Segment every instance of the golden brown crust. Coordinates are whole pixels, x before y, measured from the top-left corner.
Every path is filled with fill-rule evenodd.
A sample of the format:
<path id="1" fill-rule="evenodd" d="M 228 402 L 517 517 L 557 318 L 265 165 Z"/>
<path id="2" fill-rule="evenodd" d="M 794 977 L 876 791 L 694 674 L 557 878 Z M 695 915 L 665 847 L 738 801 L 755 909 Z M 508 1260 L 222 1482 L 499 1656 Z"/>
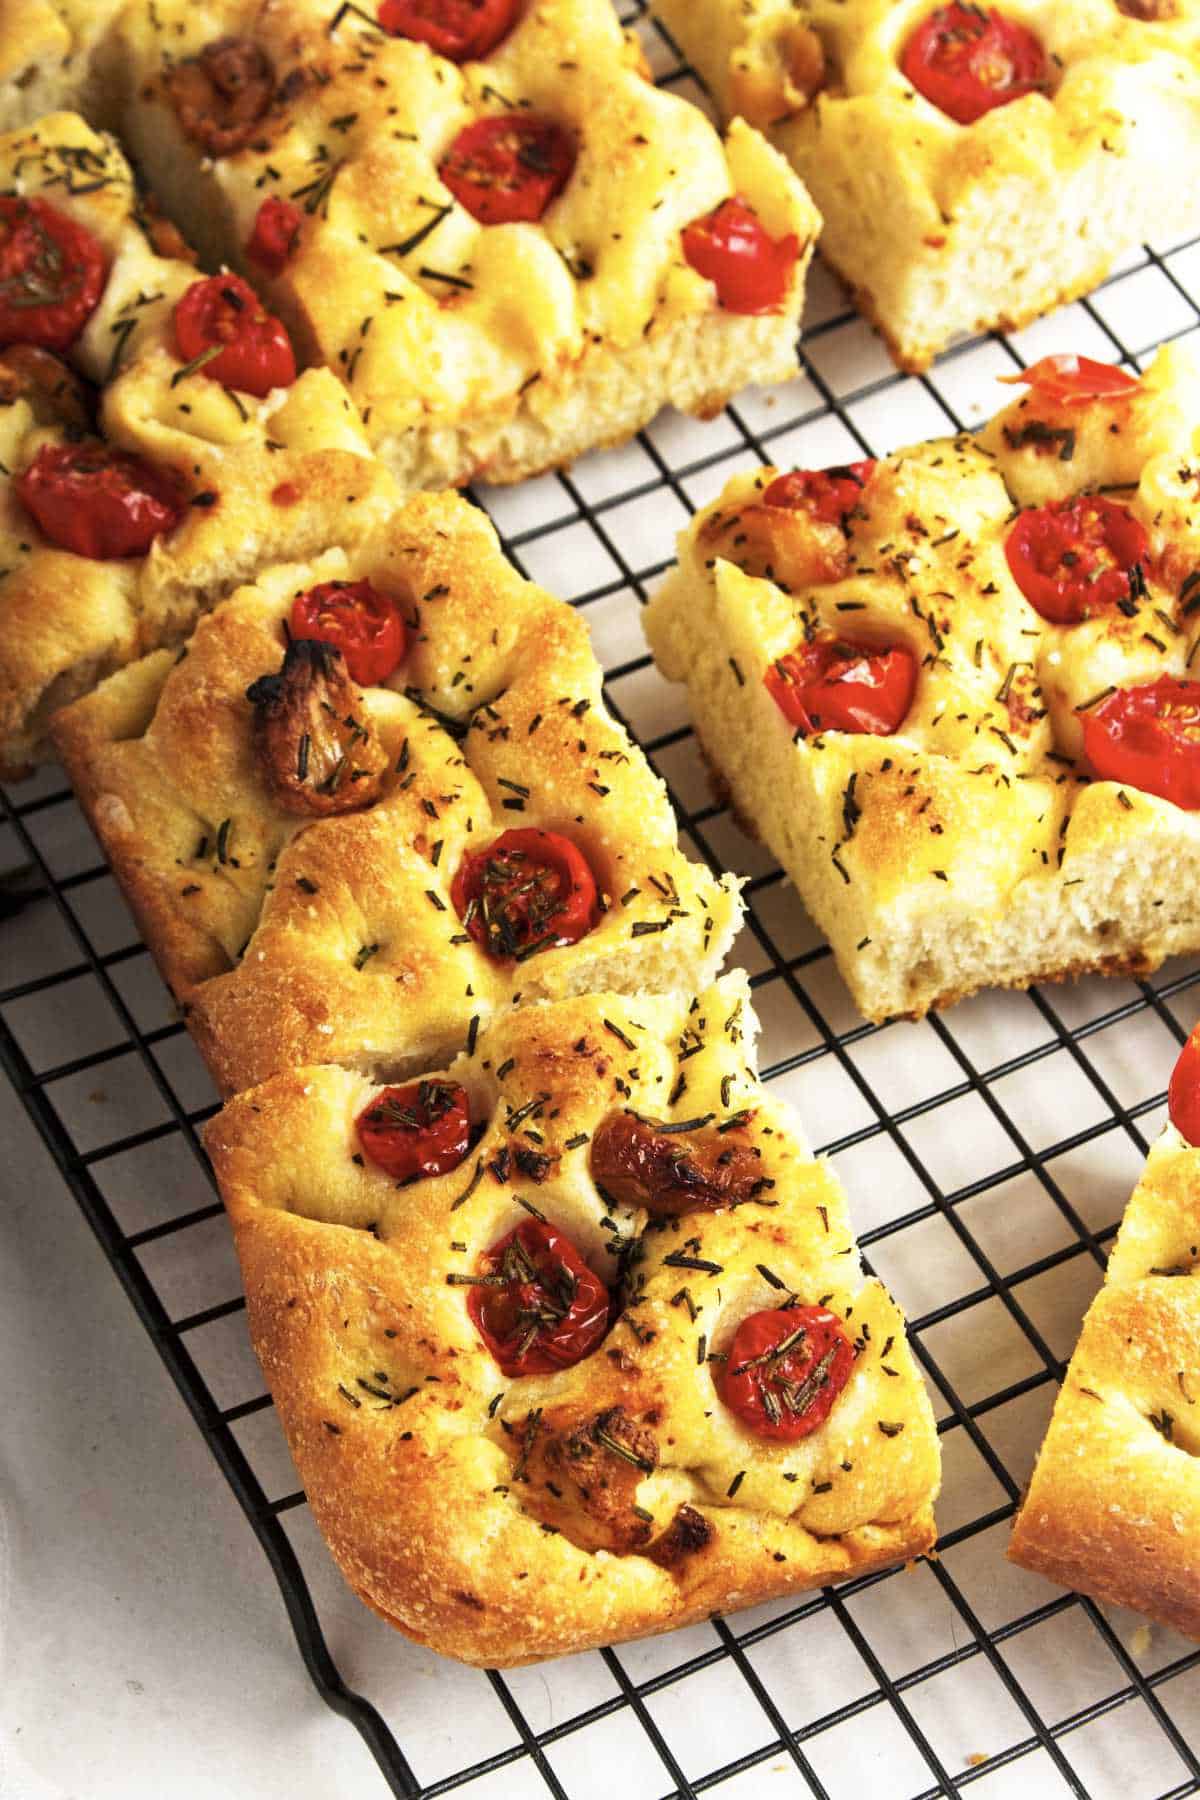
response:
<path id="1" fill-rule="evenodd" d="M 235 1091 L 287 1066 L 327 1059 L 419 1067 L 453 1052 L 476 1022 L 513 1003 L 600 987 L 695 988 L 719 968 L 740 914 L 735 882 L 715 879 L 681 856 L 666 792 L 604 705 L 582 617 L 521 578 L 500 552 L 493 529 L 478 510 L 453 495 L 410 498 L 379 537 L 349 558 L 332 551 L 316 566 L 276 569 L 202 621 L 179 667 L 160 657 L 126 671 L 56 719 L 55 742 L 163 972 L 224 1092 Z M 311 823 L 264 780 L 255 750 L 255 707 L 246 690 L 281 666 L 285 624 L 296 594 L 321 581 L 365 576 L 382 592 L 409 597 L 410 651 L 391 685 L 364 691 L 360 726 L 389 759 L 375 805 Z M 450 887 L 463 857 L 514 825 L 568 833 L 588 857 L 608 909 L 581 941 L 512 963 L 490 959 L 462 929 Z"/>
<path id="2" fill-rule="evenodd" d="M 1089 1310 L 1010 1541 L 1009 1558 L 1070 1587 L 1140 1611 L 1192 1637 L 1200 1638 L 1200 1293 L 1200 1155 L 1169 1127 L 1151 1152 L 1110 1258 L 1106 1283 Z"/>
<path id="3" fill-rule="evenodd" d="M 25 192 L 42 195 L 97 236 L 110 262 L 107 283 L 98 307 L 66 358 L 74 372 L 101 393 L 100 425 L 107 442 L 175 472 L 189 500 L 181 522 L 140 558 L 101 563 L 54 547 L 39 532 L 11 485 L 42 447 L 78 424 L 79 395 L 48 405 L 47 382 L 4 380 L 0 403 L 0 775 L 21 774 L 46 754 L 48 717 L 131 657 L 182 640 L 201 611 L 269 561 L 314 554 L 332 541 L 353 543 L 395 502 L 396 490 L 385 469 L 372 458 L 360 421 L 342 386 L 326 371 L 307 371 L 292 387 L 261 400 L 235 395 L 200 372 L 184 377 L 171 326 L 174 304 L 197 276 L 190 263 L 157 253 L 141 212 L 129 167 L 113 139 L 65 112 L 0 138 L 0 188 L 19 176 Z"/>
<path id="4" fill-rule="evenodd" d="M 662 672 L 687 682 L 698 737 L 738 815 L 777 855 L 835 950 L 840 970 L 866 1017 L 919 1016 L 985 986 L 1022 986 L 1093 970 L 1145 972 L 1200 941 L 1193 872 L 1200 879 L 1200 823 L 1196 814 L 1133 787 L 1096 779 L 1082 752 L 1085 709 L 1108 691 L 1188 671 L 1194 630 L 1183 585 L 1200 554 L 1200 509 L 1188 469 L 1200 370 L 1188 354 L 1166 349 L 1127 398 L 1072 409 L 1025 389 L 979 434 L 914 446 L 878 462 L 844 528 L 848 571 L 814 582 L 791 515 L 762 499 L 775 470 L 735 478 L 681 539 L 680 565 L 650 602 L 644 623 Z M 1139 597 L 1077 624 L 1053 625 L 1033 609 L 1016 584 L 1005 550 L 1015 511 L 1097 490 L 1118 495 L 1147 534 Z M 814 634 L 907 651 L 917 668 L 911 707 L 895 733 L 794 733 L 765 684 L 773 664 Z M 772 514 L 786 527 L 772 563 Z"/>
<path id="5" fill-rule="evenodd" d="M 939 1454 L 931 1412 L 892 1301 L 859 1272 L 842 1191 L 826 1166 L 810 1161 L 790 1116 L 757 1085 L 749 1063 L 755 1026 L 744 977 L 731 978 L 692 1002 L 596 995 L 528 1009 L 496 1022 L 447 1073 L 467 1087 L 485 1134 L 459 1169 L 400 1189 L 358 1155 L 352 1122 L 377 1091 L 367 1077 L 332 1067 L 294 1071 L 231 1101 L 205 1135 L 243 1262 L 251 1331 L 315 1515 L 349 1583 L 376 1610 L 417 1640 L 469 1661 L 509 1665 L 655 1631 L 916 1555 L 931 1546 Z M 598 1350 L 571 1370 L 506 1380 L 474 1332 L 458 1278 L 525 1215 L 525 1203 L 568 1234 L 596 1272 L 613 1281 L 618 1242 L 631 1239 L 623 1312 Z M 682 1121 L 690 1111 L 745 1111 L 774 1187 L 746 1206 L 648 1228 L 645 1212 L 602 1201 L 588 1172 L 587 1138 L 628 1099 Z M 718 1401 L 707 1356 L 721 1353 L 748 1311 L 780 1304 L 790 1294 L 824 1302 L 845 1319 L 859 1351 L 849 1382 L 822 1429 L 790 1446 L 751 1438 Z M 535 1135 L 554 1172 L 534 1182 L 511 1153 Z"/>

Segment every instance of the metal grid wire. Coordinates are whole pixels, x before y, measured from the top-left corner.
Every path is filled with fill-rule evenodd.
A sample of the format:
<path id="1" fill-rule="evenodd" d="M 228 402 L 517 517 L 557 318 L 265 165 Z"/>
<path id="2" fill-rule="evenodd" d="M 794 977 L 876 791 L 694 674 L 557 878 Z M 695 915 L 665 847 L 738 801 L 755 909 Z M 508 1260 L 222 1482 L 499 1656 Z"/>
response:
<path id="1" fill-rule="evenodd" d="M 1012 339 L 980 339 L 950 351 L 930 377 L 900 378 L 830 279 L 814 270 L 801 378 L 775 394 L 746 395 L 708 426 L 665 417 L 623 450 L 589 457 L 574 471 L 483 496 L 518 567 L 584 609 L 607 673 L 609 700 L 669 784 L 686 846 L 713 866 L 748 874 L 749 922 L 736 956 L 749 968 L 764 1026 L 763 1078 L 792 1099 L 845 1178 L 868 1262 L 903 1303 L 938 1412 L 946 1469 L 938 1559 L 648 1641 L 504 1675 L 459 1669 L 405 1643 L 344 1593 L 312 1525 L 244 1335 L 235 1267 L 197 1136 L 212 1095 L 61 778 L 49 777 L 4 799 L 0 867 L 26 866 L 5 891 L 7 966 L 25 973 L 0 991 L 0 1057 L 245 1511 L 275 1571 L 304 1661 L 323 1697 L 358 1727 L 395 1795 L 590 1800 L 619 1772 L 627 1800 L 661 1796 L 1049 1795 L 1137 1800 L 1200 1793 L 1200 1649 L 1157 1629 L 1147 1645 L 1131 1618 L 1036 1581 L 1001 1560 L 1008 1526 L 1121 1210 L 1157 1127 L 1173 1055 L 1200 1011 L 1200 962 L 1171 965 L 1157 978 L 979 998 L 920 1024 L 863 1026 L 784 877 L 710 798 L 680 692 L 660 682 L 642 649 L 636 611 L 670 560 L 673 533 L 736 469 L 764 461 L 818 466 L 975 423 L 995 407 L 994 377 L 1049 349 L 1070 347 L 1139 366 L 1157 342 L 1200 330 L 1200 242 L 1133 255 L 1092 299 Z M 639 22 L 657 78 L 699 99 L 698 87 L 661 32 Z"/>

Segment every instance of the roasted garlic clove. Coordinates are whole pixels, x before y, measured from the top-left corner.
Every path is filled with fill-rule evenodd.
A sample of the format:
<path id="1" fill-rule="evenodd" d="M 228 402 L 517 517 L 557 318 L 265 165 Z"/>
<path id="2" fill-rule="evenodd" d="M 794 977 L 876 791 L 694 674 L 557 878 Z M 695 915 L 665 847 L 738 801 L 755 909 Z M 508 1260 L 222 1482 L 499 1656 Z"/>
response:
<path id="1" fill-rule="evenodd" d="M 389 759 L 365 711 L 362 691 L 348 676 L 341 653 L 331 645 L 311 638 L 290 641 L 280 673 L 260 677 L 245 692 L 254 709 L 254 744 L 259 774 L 274 803 L 284 812 L 298 816 L 323 817 L 365 808 L 380 797 Z"/>
<path id="2" fill-rule="evenodd" d="M 642 1549 L 651 1539 L 654 1523 L 636 1503 L 637 1486 L 658 1467 L 658 1443 L 652 1430 L 638 1423 L 619 1405 L 573 1423 L 534 1412 L 512 1431 L 519 1448 L 513 1474 L 514 1487 L 527 1509 L 583 1548 L 625 1553 Z"/>
<path id="3" fill-rule="evenodd" d="M 35 423 L 40 426 L 59 426 L 73 433 L 87 433 L 93 429 L 95 398 L 92 388 L 66 362 L 48 350 L 31 345 L 15 344 L 0 351 L 0 406 L 7 406 L 23 399 L 29 403 Z"/>
<path id="4" fill-rule="evenodd" d="M 212 42 L 196 55 L 173 65 L 165 75 L 165 89 L 185 135 L 214 158 L 242 150 L 259 135 L 276 96 L 275 72 L 269 57 L 249 38 L 228 35 Z"/>

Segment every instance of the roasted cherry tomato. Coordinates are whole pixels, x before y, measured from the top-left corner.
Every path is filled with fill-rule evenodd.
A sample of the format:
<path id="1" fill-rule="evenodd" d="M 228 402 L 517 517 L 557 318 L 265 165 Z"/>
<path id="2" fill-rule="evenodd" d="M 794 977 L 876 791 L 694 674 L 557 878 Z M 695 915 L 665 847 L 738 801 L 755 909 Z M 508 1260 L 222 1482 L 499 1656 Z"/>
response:
<path id="1" fill-rule="evenodd" d="M 482 224 L 539 221 L 551 201 L 565 187 L 574 167 L 575 149 L 569 134 L 553 121 L 537 115 L 520 113 L 478 119 L 458 134 L 439 165 L 439 176 L 458 202 Z"/>
<path id="2" fill-rule="evenodd" d="M 764 677 L 764 685 L 788 720 L 808 736 L 827 730 L 887 735 L 897 731 L 907 715 L 915 690 L 916 662 L 912 654 L 900 645 L 882 649 L 837 638 L 819 638 L 802 645 L 770 666 Z"/>
<path id="3" fill-rule="evenodd" d="M 605 1335 L 610 1317 L 610 1296 L 606 1287 L 585 1263 L 570 1239 L 547 1223 L 530 1219 L 522 1223 L 487 1250 L 467 1301 L 470 1317 L 505 1377 L 542 1374 L 573 1366 L 593 1351 Z"/>
<path id="4" fill-rule="evenodd" d="M 301 209 L 292 202 L 278 196 L 268 196 L 259 206 L 246 250 L 248 258 L 270 275 L 278 275 L 283 271 L 296 249 L 304 217 Z"/>
<path id="5" fill-rule="evenodd" d="M 686 260 L 700 275 L 714 282 L 720 308 L 738 314 L 761 314 L 779 310 L 787 296 L 801 246 L 793 233 L 779 239 L 772 238 L 748 204 L 738 195 L 722 202 L 713 212 L 683 228 L 682 247 Z"/>
<path id="6" fill-rule="evenodd" d="M 45 537 L 62 549 L 100 561 L 144 556 L 156 538 L 177 525 L 186 504 L 179 480 L 172 474 L 133 455 L 90 440 L 71 444 L 44 444 L 13 486 Z"/>
<path id="7" fill-rule="evenodd" d="M 522 828 L 505 831 L 485 850 L 465 854 L 452 883 L 452 901 L 470 936 L 493 956 L 522 960 L 542 950 L 576 942 L 591 930 L 599 914 L 596 881 L 584 855 L 566 836 L 536 828 Z"/>
<path id="8" fill-rule="evenodd" d="M 856 1357 L 840 1318 L 819 1305 L 753 1312 L 738 1326 L 717 1384 L 721 1399 L 748 1429 L 762 1437 L 790 1442 L 810 1435 L 824 1423 L 849 1378 Z"/>
<path id="9" fill-rule="evenodd" d="M 74 342 L 99 302 L 108 276 L 103 248 L 90 231 L 43 200 L 0 196 L 0 347 L 18 343 L 62 351 Z"/>
<path id="10" fill-rule="evenodd" d="M 1117 689 L 1082 715 L 1085 753 L 1099 776 L 1167 799 L 1186 810 L 1200 810 L 1200 682 L 1165 675 L 1143 685 Z"/>
<path id="11" fill-rule="evenodd" d="M 382 0 L 378 13 L 379 24 L 388 34 L 427 43 L 438 54 L 456 63 L 482 58 L 490 53 L 508 33 L 516 18 L 519 0 Z"/>
<path id="12" fill-rule="evenodd" d="M 776 477 L 762 495 L 764 505 L 805 511 L 824 523 L 843 525 L 860 501 L 862 492 L 875 468 L 875 460 L 864 460 L 852 464 L 821 470 L 795 470 Z"/>
<path id="13" fill-rule="evenodd" d="M 405 1182 L 450 1172 L 462 1162 L 470 1148 L 471 1126 L 468 1095 L 461 1085 L 434 1078 L 406 1085 L 388 1087 L 376 1096 L 356 1119 L 356 1133 L 365 1156 L 397 1181 Z"/>
<path id="14" fill-rule="evenodd" d="M 403 659 L 407 645 L 407 630 L 397 603 L 364 579 L 356 582 L 333 581 L 319 585 L 299 595 L 293 605 L 289 626 L 295 638 L 317 639 L 330 643 L 341 651 L 351 678 L 363 686 L 377 685 L 387 680 Z"/>
<path id="15" fill-rule="evenodd" d="M 592 1176 L 607 1204 L 609 1198 L 629 1207 L 644 1208 L 655 1218 L 678 1217 L 691 1212 L 730 1209 L 762 1198 L 775 1183 L 764 1174 L 762 1154 L 754 1144 L 737 1140 L 738 1120 L 728 1120 L 712 1131 L 699 1126 L 685 1130 L 626 1111 L 608 1116 L 594 1130 L 588 1159 Z"/>
<path id="16" fill-rule="evenodd" d="M 274 388 L 289 386 L 296 379 L 296 366 L 290 340 L 281 321 L 266 311 L 256 293 L 240 276 L 225 274 L 199 280 L 187 289 L 174 309 L 174 327 L 178 353 L 185 363 L 197 362 L 205 375 L 227 386 L 262 398 Z"/>
<path id="17" fill-rule="evenodd" d="M 1078 623 L 1130 598 L 1135 570 L 1147 555 L 1149 541 L 1143 528 L 1126 507 L 1104 496 L 1089 494 L 1027 510 L 1018 517 L 1005 542 L 1005 554 L 1011 573 L 1027 600 L 1044 619 L 1057 624 Z"/>
<path id="18" fill-rule="evenodd" d="M 1045 91 L 1049 85 L 1050 65 L 1038 38 L 1024 26 L 1004 17 L 999 11 L 980 6 L 956 4 L 935 9 L 909 37 L 900 61 L 903 74 L 924 97 L 961 125 L 972 123 L 991 110 L 1031 92 Z"/>
<path id="19" fill-rule="evenodd" d="M 1191 1146 L 1200 1147 L 1200 1027 L 1191 1035 L 1180 1053 L 1170 1079 L 1168 1094 L 1168 1109 L 1171 1122 Z"/>
<path id="20" fill-rule="evenodd" d="M 1035 396 L 1065 407 L 1082 406 L 1096 400 L 1126 398 L 1140 386 L 1140 379 L 1118 367 L 1073 354 L 1063 353 L 1043 357 L 1023 371 L 997 378 L 1004 384 L 1028 384 L 1034 391 Z"/>

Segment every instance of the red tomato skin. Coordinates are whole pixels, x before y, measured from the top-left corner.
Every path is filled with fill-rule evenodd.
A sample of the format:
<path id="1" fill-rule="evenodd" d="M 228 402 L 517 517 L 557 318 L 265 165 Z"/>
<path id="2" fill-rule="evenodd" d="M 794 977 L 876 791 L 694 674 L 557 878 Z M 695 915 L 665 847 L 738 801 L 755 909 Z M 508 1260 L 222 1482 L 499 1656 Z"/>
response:
<path id="1" fill-rule="evenodd" d="M 1189 1145 L 1200 1148 L 1200 1029 L 1193 1031 L 1180 1053 L 1171 1076 L 1168 1091 L 1168 1108 L 1170 1120 Z"/>
<path id="2" fill-rule="evenodd" d="M 484 1253 L 482 1274 L 497 1272 L 514 1239 L 541 1277 L 565 1268 L 575 1280 L 575 1292 L 568 1308 L 553 1330 L 543 1327 L 524 1351 L 520 1348 L 528 1333 L 528 1324 L 521 1324 L 516 1316 L 523 1303 L 529 1307 L 548 1291 L 541 1281 L 510 1281 L 502 1288 L 472 1285 L 467 1302 L 469 1314 L 483 1342 L 507 1378 L 547 1373 L 574 1366 L 595 1349 L 607 1332 L 611 1313 L 611 1297 L 603 1282 L 589 1268 L 570 1239 L 548 1223 L 528 1219 Z"/>
<path id="3" fill-rule="evenodd" d="M 316 586 L 295 598 L 289 623 L 293 637 L 317 639 L 333 644 L 342 653 L 349 675 L 361 686 L 380 685 L 392 674 L 406 655 L 408 632 L 397 603 L 365 580 L 354 582 L 333 581 Z"/>
<path id="4" fill-rule="evenodd" d="M 904 646 L 880 647 L 853 643 L 840 639 L 816 639 L 768 666 L 763 683 L 787 719 L 807 736 L 830 730 L 888 736 L 900 728 L 911 706 L 916 682 L 916 660 Z"/>
<path id="5" fill-rule="evenodd" d="M 457 63 L 483 58 L 489 54 L 511 30 L 519 9 L 519 0 L 382 0 L 378 12 L 378 23 L 387 34 L 425 43 L 437 54 Z"/>
<path id="6" fill-rule="evenodd" d="M 107 263 L 103 247 L 90 231 L 42 199 L 0 196 L 0 349 L 21 343 L 60 352 L 74 343 L 101 299 L 107 279 Z"/>
<path id="7" fill-rule="evenodd" d="M 533 953 L 528 947 L 536 942 L 544 948 L 561 947 L 578 941 L 592 929 L 600 913 L 596 880 L 584 855 L 567 836 L 535 828 L 518 828 L 504 832 L 484 850 L 465 854 L 450 888 L 452 901 L 470 936 L 498 961 Z M 501 901 L 509 888 L 527 883 L 536 869 L 549 870 L 556 903 L 534 923 L 529 920 L 529 904 L 508 934 L 509 948 L 503 947 L 504 930 L 488 931 L 484 905 L 489 881 L 488 871 L 497 867 L 508 862 L 513 872 L 508 881 L 493 880 L 491 884 L 494 897 Z M 487 909 L 494 916 L 494 904 Z"/>
<path id="8" fill-rule="evenodd" d="M 1142 386 L 1139 378 L 1114 365 L 1105 364 L 1086 357 L 1065 353 L 1045 356 L 1022 371 L 997 378 L 1004 384 L 1024 384 L 1032 388 L 1035 397 L 1066 407 L 1081 407 L 1093 402 L 1128 398 Z"/>
<path id="9" fill-rule="evenodd" d="M 850 1376 L 856 1356 L 841 1319 L 822 1306 L 799 1306 L 752 1313 L 739 1325 L 718 1378 L 719 1397 L 745 1427 L 757 1436 L 777 1441 L 796 1441 L 812 1434 L 824 1424 Z M 779 1372 L 791 1386 L 799 1387 L 827 1356 L 828 1361 L 821 1385 L 801 1412 L 791 1411 L 780 1398 L 779 1390 L 763 1366 L 744 1367 L 777 1346 L 803 1326 L 805 1335 L 779 1366 Z M 779 1416 L 774 1418 L 763 1398 L 764 1386 L 773 1391 Z"/>
<path id="10" fill-rule="evenodd" d="M 77 444 L 44 444 L 14 484 L 15 491 L 45 537 L 60 548 L 98 561 L 120 560 L 144 556 L 158 537 L 175 527 L 186 508 L 182 488 L 176 476 L 133 455 L 91 441 Z"/>
<path id="11" fill-rule="evenodd" d="M 969 125 L 995 108 L 1032 92 L 1047 90 L 1051 67 L 1036 35 L 994 9 L 954 4 L 934 9 L 909 37 L 901 58 L 901 71 L 921 95 L 959 124 Z"/>
<path id="12" fill-rule="evenodd" d="M 1042 617 L 1055 624 L 1076 624 L 1112 607 L 1131 595 L 1130 571 L 1147 557 L 1149 547 L 1146 532 L 1125 506 L 1106 497 L 1089 494 L 1024 511 L 1010 529 L 1004 546 L 1009 569 L 1026 599 Z M 1063 562 L 1064 552 L 1074 557 L 1070 566 Z"/>
<path id="13" fill-rule="evenodd" d="M 863 491 L 876 466 L 875 460 L 864 460 L 847 465 L 823 470 L 795 470 L 776 477 L 768 486 L 762 496 L 764 505 L 806 511 L 824 523 L 844 525 L 861 500 Z"/>
<path id="14" fill-rule="evenodd" d="M 272 195 L 263 200 L 257 212 L 251 234 L 246 246 L 247 257 L 272 277 L 281 274 L 293 256 L 298 244 L 304 216 L 300 208 L 287 199 Z"/>
<path id="15" fill-rule="evenodd" d="M 365 1156 L 398 1182 L 405 1183 L 449 1172 L 461 1163 L 470 1149 L 471 1125 L 468 1094 L 460 1085 L 444 1081 L 426 1081 L 384 1088 L 356 1118 L 356 1133 Z M 405 1124 L 393 1115 L 412 1114 L 415 1123 Z"/>
<path id="16" fill-rule="evenodd" d="M 563 190 L 575 166 L 575 147 L 567 132 L 547 118 L 525 113 L 481 118 L 464 128 L 453 141 L 439 165 L 439 177 L 460 204 L 481 223 L 489 225 L 540 220 L 552 200 Z"/>
<path id="17" fill-rule="evenodd" d="M 744 315 L 759 315 L 780 310 L 789 292 L 800 248 L 798 240 L 792 233 L 778 240 L 771 237 L 749 205 L 738 195 L 723 201 L 713 212 L 683 228 L 682 247 L 687 263 L 716 286 L 718 304 L 723 310 Z"/>
<path id="18" fill-rule="evenodd" d="M 218 354 L 204 364 L 200 373 L 230 388 L 261 398 L 276 388 L 289 386 L 296 380 L 296 366 L 292 348 L 283 323 L 265 310 L 255 292 L 240 276 L 225 274 L 198 280 L 185 291 L 174 309 L 174 326 L 177 350 L 185 364 L 218 345 Z"/>
<path id="19" fill-rule="evenodd" d="M 1119 689 L 1083 714 L 1084 751 L 1100 778 L 1113 781 L 1159 796 L 1186 810 L 1200 810 L 1200 683 L 1167 675 L 1140 686 Z"/>

